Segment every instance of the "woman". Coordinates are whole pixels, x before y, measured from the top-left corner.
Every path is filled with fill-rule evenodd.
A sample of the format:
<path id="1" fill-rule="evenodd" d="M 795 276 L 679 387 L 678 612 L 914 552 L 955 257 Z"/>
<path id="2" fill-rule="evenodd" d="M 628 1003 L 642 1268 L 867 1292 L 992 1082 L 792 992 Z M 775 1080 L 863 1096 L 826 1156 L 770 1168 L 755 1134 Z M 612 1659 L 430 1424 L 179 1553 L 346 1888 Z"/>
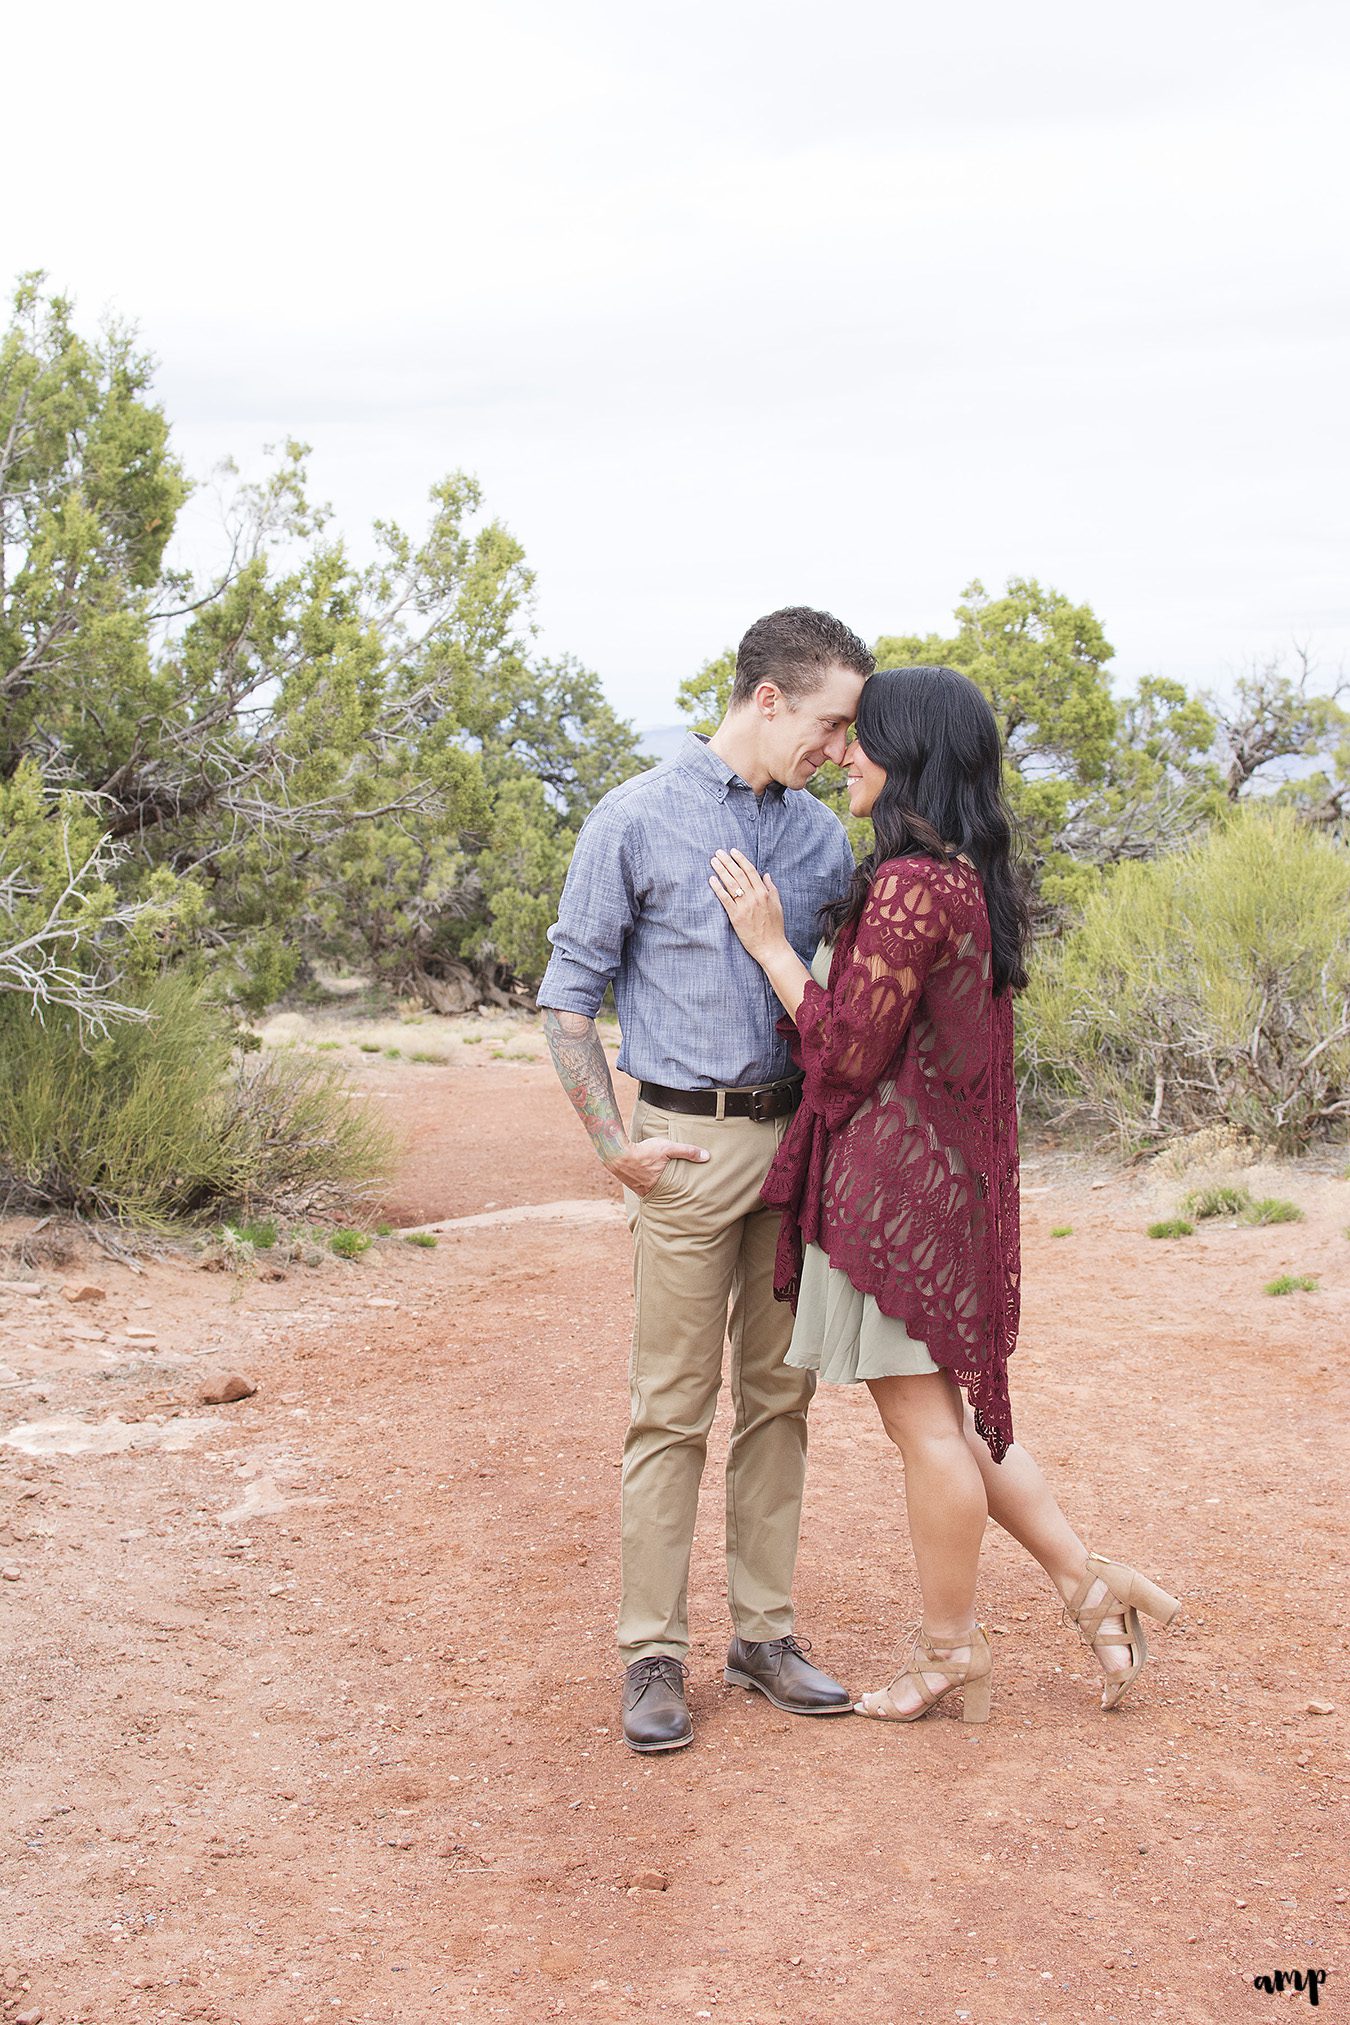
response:
<path id="1" fill-rule="evenodd" d="M 1061 1511 L 1033 1457 L 1014 1441 L 1005 1367 L 1016 1342 L 1019 1293 L 1017 1126 L 1011 994 L 1025 985 L 1030 916 L 1011 853 L 998 724 L 978 687 L 951 668 L 917 667 L 878 673 L 866 682 L 845 763 L 850 813 L 873 820 L 874 848 L 843 897 L 823 912 L 824 940 L 809 971 L 786 941 L 777 889 L 739 852 L 716 854 L 710 884 L 796 1026 L 804 1097 L 763 1191 L 784 1213 L 774 1291 L 797 1306 L 789 1361 L 831 1383 L 866 1383 L 904 1461 L 907 1509 L 924 1611 L 905 1664 L 890 1686 L 857 1702 L 858 1712 L 885 1720 L 912 1721 L 961 1688 L 965 1721 L 988 1717 L 991 1649 L 974 1613 L 978 1556 L 990 1515 L 1044 1566 L 1104 1672 L 1103 1708 L 1116 1707 L 1148 1656 L 1139 1611 L 1167 1624 L 1180 1604 L 1125 1565 L 1090 1554 Z"/>

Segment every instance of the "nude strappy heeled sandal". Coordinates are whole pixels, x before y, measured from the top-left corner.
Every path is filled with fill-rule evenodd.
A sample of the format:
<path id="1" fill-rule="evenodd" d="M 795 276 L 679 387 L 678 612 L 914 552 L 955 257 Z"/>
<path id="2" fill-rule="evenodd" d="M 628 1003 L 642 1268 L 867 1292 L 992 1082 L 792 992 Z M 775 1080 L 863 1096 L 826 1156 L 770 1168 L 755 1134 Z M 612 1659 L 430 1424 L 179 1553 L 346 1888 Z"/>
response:
<path id="1" fill-rule="evenodd" d="M 909 1722 L 922 1718 L 948 1695 L 959 1690 L 963 1693 L 962 1717 L 966 1723 L 982 1723 L 989 1718 L 992 1653 L 983 1625 L 975 1624 L 966 1640 L 938 1647 L 925 1634 L 921 1625 L 914 1627 L 908 1664 L 885 1689 L 864 1695 L 854 1706 L 857 1713 L 883 1721 Z M 907 1682 L 921 1698 L 918 1708 L 903 1711 L 894 1700 L 895 1691 Z M 943 1676 L 948 1684 L 935 1692 L 928 1685 L 924 1674 Z M 968 1645 L 969 1657 L 965 1663 L 953 1663 L 950 1653 Z"/>
<path id="2" fill-rule="evenodd" d="M 1125 1644 L 1131 1651 L 1131 1665 L 1126 1672 L 1106 1672 L 1101 1703 L 1103 1710 L 1114 1708 L 1137 1678 L 1149 1655 L 1140 1615 L 1141 1611 L 1164 1627 L 1171 1623 L 1181 1607 L 1179 1600 L 1125 1564 L 1089 1552 L 1083 1577 L 1072 1601 L 1065 1605 L 1065 1613 L 1101 1664 L 1099 1648 Z M 1099 1582 L 1106 1592 L 1098 1602 L 1088 1606 L 1085 1600 Z M 1124 1631 L 1103 1631 L 1102 1626 L 1108 1618 L 1121 1618 Z"/>

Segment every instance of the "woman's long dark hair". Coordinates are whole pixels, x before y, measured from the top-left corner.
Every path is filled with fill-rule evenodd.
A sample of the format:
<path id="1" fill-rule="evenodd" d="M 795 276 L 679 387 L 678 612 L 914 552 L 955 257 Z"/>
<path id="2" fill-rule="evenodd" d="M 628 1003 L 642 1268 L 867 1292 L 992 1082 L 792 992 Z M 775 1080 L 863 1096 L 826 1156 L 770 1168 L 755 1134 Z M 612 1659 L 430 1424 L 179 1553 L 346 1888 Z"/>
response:
<path id="1" fill-rule="evenodd" d="M 865 682 L 856 718 L 856 736 L 866 756 L 886 771 L 887 778 L 869 815 L 874 828 L 874 849 L 858 868 L 846 894 L 822 910 L 821 926 L 829 941 L 861 917 L 874 871 L 881 863 L 899 856 L 925 855 L 947 863 L 958 854 L 970 859 L 981 877 L 991 929 L 994 992 L 1025 987 L 1031 927 L 1023 881 L 1013 858 L 1013 819 L 1002 788 L 1002 741 L 992 708 L 974 681 L 944 666 L 915 666 L 877 672 Z"/>

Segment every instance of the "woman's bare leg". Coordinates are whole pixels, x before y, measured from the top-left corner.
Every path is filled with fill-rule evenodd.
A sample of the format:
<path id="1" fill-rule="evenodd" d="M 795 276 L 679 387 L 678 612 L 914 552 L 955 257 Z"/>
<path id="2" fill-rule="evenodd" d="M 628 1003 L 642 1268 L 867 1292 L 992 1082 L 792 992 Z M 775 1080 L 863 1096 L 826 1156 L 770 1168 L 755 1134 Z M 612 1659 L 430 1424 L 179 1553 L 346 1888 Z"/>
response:
<path id="1" fill-rule="evenodd" d="M 975 1424 L 969 1405 L 964 1408 L 964 1436 L 982 1478 L 990 1516 L 1037 1560 L 1051 1578 L 1066 1604 L 1075 1594 L 1084 1576 L 1088 1550 L 1062 1511 L 1033 1455 L 1017 1442 L 1007 1452 L 1002 1464 L 995 1463 Z M 1104 1673 L 1129 1669 L 1130 1649 L 1123 1645 L 1104 1647 Z M 1118 1616 L 1104 1620 L 1104 1632 L 1124 1631 L 1123 1620 Z M 1096 1584 L 1087 1599 L 1095 1604 L 1105 1593 L 1104 1585 Z"/>
<path id="2" fill-rule="evenodd" d="M 981 1470 L 964 1434 L 960 1391 L 943 1372 L 868 1381 L 887 1433 L 903 1456 L 907 1513 L 923 1603 L 923 1630 L 935 1645 L 950 1649 L 953 1666 L 959 1670 L 969 1658 L 969 1635 L 975 1622 L 975 1596 L 980 1550 L 988 1512 Z M 921 1706 L 921 1697 L 902 1685 L 892 1693 L 902 1711 Z M 945 1675 L 924 1675 L 933 1693 L 948 1685 Z"/>

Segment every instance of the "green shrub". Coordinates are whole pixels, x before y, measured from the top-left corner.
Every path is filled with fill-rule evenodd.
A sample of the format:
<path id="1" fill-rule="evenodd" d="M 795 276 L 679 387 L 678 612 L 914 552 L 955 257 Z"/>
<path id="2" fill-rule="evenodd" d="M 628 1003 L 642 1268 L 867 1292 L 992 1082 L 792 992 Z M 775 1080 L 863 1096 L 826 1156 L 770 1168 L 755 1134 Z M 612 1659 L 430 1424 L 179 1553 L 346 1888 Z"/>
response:
<path id="1" fill-rule="evenodd" d="M 1053 1238 L 1059 1238 L 1066 1237 L 1073 1234 L 1073 1226 L 1061 1225 L 1062 1226 L 1052 1227 L 1049 1234 Z"/>
<path id="2" fill-rule="evenodd" d="M 372 1239 L 369 1234 L 353 1228 L 343 1228 L 332 1233 L 329 1239 L 329 1249 L 338 1256 L 347 1259 L 356 1259 L 371 1248 Z"/>
<path id="3" fill-rule="evenodd" d="M 0 1207 L 16 1204 L 67 1209 L 161 1229 L 183 1219 L 235 1209 L 250 1219 L 259 1211 L 332 1214 L 357 1203 L 391 1165 L 391 1135 L 348 1099 L 332 1069 L 304 1057 L 238 1053 L 230 1020 L 187 975 L 160 976 L 135 995 L 153 1016 L 147 1022 L 114 1027 L 106 1038 L 89 1044 L 70 1014 L 51 1010 L 41 1022 L 17 995 L 0 993 Z"/>
<path id="4" fill-rule="evenodd" d="M 237 1237 L 257 1250 L 271 1249 L 276 1245 L 279 1233 L 277 1223 L 269 1218 L 231 1226 Z"/>
<path id="5" fill-rule="evenodd" d="M 1018 1012 L 1021 1068 L 1030 1100 L 1110 1127 L 1131 1148 L 1222 1123 L 1287 1148 L 1297 1148 L 1345 1121 L 1350 1080 L 1350 1037 L 1344 1013 L 1350 994 L 1350 851 L 1280 807 L 1237 810 L 1187 847 L 1163 858 L 1115 866 L 1063 941 L 1040 947 Z"/>
<path id="6" fill-rule="evenodd" d="M 1317 1291 L 1318 1283 L 1317 1277 L 1306 1275 L 1291 1275 L 1287 1274 L 1278 1277 L 1266 1284 L 1264 1290 L 1268 1296 L 1282 1296 L 1297 1291 Z"/>
<path id="7" fill-rule="evenodd" d="M 382 1051 L 387 1058 L 396 1060 L 402 1058 L 402 1052 L 397 1046 L 389 1046 Z"/>
<path id="8" fill-rule="evenodd" d="M 1200 1220 L 1223 1216 L 1238 1216 L 1250 1210 L 1252 1199 L 1246 1186 L 1227 1184 L 1213 1184 L 1191 1192 L 1184 1198 L 1181 1207 L 1187 1216 Z"/>
<path id="9" fill-rule="evenodd" d="M 436 1065 L 445 1065 L 448 1058 L 442 1054 L 424 1051 L 411 1053 L 410 1060 L 416 1063 Z"/>
<path id="10" fill-rule="evenodd" d="M 437 1236 L 430 1232 L 419 1231 L 406 1234 L 405 1240 L 408 1244 L 424 1248 L 435 1248 L 438 1242 Z"/>
<path id="11" fill-rule="evenodd" d="M 1304 1211 L 1289 1200 L 1271 1197 L 1258 1199 L 1249 1203 L 1243 1213 L 1244 1222 L 1256 1225 L 1271 1225 L 1295 1222 L 1304 1220 Z"/>
<path id="12" fill-rule="evenodd" d="M 373 1043 L 362 1042 L 357 1044 L 361 1051 L 370 1054 L 377 1054 L 381 1052 L 379 1044 Z"/>
<path id="13" fill-rule="evenodd" d="M 1168 1220 L 1158 1221 L 1148 1226 L 1147 1235 L 1152 1239 L 1172 1239 L 1184 1237 L 1194 1234 L 1194 1224 L 1183 1218 L 1176 1218 Z"/>
<path id="14" fill-rule="evenodd" d="M 387 1237 L 391 1235 L 393 1227 L 387 1222 L 381 1222 L 376 1225 L 374 1229 L 374 1235 L 377 1237 Z"/>

